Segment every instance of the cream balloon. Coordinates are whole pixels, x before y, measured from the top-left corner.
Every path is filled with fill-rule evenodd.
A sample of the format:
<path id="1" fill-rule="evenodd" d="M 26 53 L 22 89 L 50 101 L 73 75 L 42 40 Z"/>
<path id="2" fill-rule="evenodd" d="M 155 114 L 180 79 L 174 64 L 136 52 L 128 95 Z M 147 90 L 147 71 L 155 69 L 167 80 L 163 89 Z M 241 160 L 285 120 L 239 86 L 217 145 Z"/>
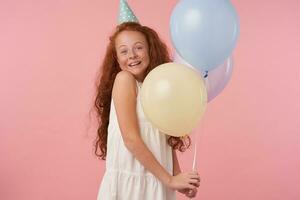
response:
<path id="1" fill-rule="evenodd" d="M 142 85 L 141 92 L 141 102 L 144 113 L 148 120 L 163 133 L 173 136 L 180 137 L 189 134 L 198 124 L 204 113 L 207 102 L 207 94 L 204 82 L 202 78 L 196 70 L 179 63 L 166 63 L 154 68 L 146 77 Z"/>

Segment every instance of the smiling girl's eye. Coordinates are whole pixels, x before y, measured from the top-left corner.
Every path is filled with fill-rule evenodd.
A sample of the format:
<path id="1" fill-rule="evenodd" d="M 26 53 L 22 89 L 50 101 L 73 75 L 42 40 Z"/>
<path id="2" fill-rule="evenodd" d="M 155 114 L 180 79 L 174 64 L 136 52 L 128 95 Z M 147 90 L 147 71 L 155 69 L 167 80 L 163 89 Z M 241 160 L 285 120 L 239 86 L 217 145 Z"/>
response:
<path id="1" fill-rule="evenodd" d="M 126 54 L 127 52 L 127 50 L 121 50 L 120 53 L 122 54 Z"/>

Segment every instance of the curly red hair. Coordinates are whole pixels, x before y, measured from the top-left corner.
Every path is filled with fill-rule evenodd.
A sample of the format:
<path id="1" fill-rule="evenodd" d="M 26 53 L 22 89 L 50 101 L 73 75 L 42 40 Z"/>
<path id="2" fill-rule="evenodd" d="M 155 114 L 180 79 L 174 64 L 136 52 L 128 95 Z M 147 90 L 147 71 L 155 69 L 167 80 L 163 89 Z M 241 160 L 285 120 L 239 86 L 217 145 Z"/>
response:
<path id="1" fill-rule="evenodd" d="M 171 62 L 167 47 L 160 39 L 157 33 L 152 29 L 134 22 L 126 22 L 117 26 L 115 32 L 111 35 L 109 39 L 109 43 L 107 47 L 105 56 L 100 69 L 101 69 L 99 77 L 96 84 L 97 86 L 97 92 L 94 104 L 96 111 L 99 125 L 97 131 L 97 137 L 94 142 L 96 156 L 104 160 L 106 159 L 107 147 L 107 141 L 109 118 L 110 113 L 111 95 L 114 82 L 116 76 L 121 70 L 118 63 L 117 58 L 115 47 L 115 40 L 119 33 L 126 30 L 129 31 L 137 31 L 141 33 L 145 36 L 148 43 L 149 49 L 149 54 L 150 62 L 148 67 L 146 73 L 147 74 L 153 69 L 159 65 L 164 63 Z M 168 139 L 168 143 L 173 149 L 177 149 L 182 152 L 186 150 L 190 145 L 191 141 L 188 136 L 183 138 L 170 136 Z M 98 152 L 100 149 L 100 155 Z"/>

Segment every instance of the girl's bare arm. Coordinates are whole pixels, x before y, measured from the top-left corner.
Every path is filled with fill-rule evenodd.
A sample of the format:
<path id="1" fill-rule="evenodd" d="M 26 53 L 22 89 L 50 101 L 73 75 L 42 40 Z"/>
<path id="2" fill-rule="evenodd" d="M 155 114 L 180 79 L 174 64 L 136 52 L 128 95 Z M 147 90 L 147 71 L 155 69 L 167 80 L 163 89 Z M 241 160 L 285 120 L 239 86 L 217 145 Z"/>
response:
<path id="1" fill-rule="evenodd" d="M 116 110 L 118 121 L 120 128 L 123 140 L 125 145 L 128 149 L 145 167 L 148 170 L 159 179 L 162 183 L 167 184 L 171 180 L 171 176 L 161 165 L 157 160 L 152 153 L 145 144 L 140 136 L 138 121 L 136 111 L 136 84 L 135 79 L 131 73 L 124 71 L 120 71 L 117 75 L 114 83 L 112 95 L 114 102 Z"/>
<path id="2" fill-rule="evenodd" d="M 172 151 L 173 161 L 173 175 L 176 175 L 181 173 L 181 171 L 177 156 L 176 152 L 177 151 L 173 149 Z"/>

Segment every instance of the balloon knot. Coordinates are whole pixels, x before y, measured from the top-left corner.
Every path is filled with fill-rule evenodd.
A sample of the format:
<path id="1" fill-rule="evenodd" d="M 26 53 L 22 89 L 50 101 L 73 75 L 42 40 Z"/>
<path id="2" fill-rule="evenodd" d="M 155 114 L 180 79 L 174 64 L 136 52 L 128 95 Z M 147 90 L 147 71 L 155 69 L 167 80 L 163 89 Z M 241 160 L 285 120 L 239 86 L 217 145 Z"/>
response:
<path id="1" fill-rule="evenodd" d="M 207 78 L 208 76 L 208 71 L 205 71 L 204 78 Z"/>

